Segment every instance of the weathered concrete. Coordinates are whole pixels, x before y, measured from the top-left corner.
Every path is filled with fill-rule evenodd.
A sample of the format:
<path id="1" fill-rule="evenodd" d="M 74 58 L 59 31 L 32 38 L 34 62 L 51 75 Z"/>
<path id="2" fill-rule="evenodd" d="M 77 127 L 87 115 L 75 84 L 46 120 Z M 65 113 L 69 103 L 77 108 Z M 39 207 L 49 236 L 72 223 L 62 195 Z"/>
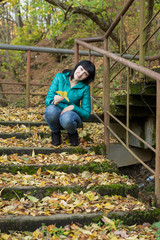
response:
<path id="1" fill-rule="evenodd" d="M 139 163 L 135 157 L 129 152 L 125 149 L 125 147 L 118 143 L 114 144 L 110 144 L 110 150 L 108 156 L 109 159 L 114 161 L 117 165 L 118 167 L 122 167 L 132 165 Z M 153 155 L 152 151 L 148 149 L 138 148 L 130 146 L 131 150 L 140 158 L 143 159 L 144 162 L 150 161 Z"/>
<path id="2" fill-rule="evenodd" d="M 145 141 L 151 146 L 154 146 L 155 144 L 155 118 L 153 117 L 146 117 L 144 118 L 131 118 L 130 121 L 129 126 L 131 130 Z M 124 141 L 125 141 L 126 134 L 126 130 L 119 124 L 114 122 L 114 124 L 112 121 L 111 126 L 111 127 L 120 138 Z M 129 145 L 134 147 L 147 149 L 148 147 L 142 142 L 133 135 L 134 134 L 129 133 Z"/>
<path id="3" fill-rule="evenodd" d="M 23 231 L 33 231 L 42 226 L 42 224 L 49 225 L 56 224 L 57 227 L 63 226 L 76 222 L 83 224 L 89 224 L 94 221 L 96 222 L 101 219 L 102 215 L 102 213 L 92 213 L 90 214 L 57 214 L 50 216 L 23 216 L 25 215 L 19 216 L 12 216 L 14 215 L 6 216 L 1 216 L 0 219 L 0 226 L 1 232 L 9 232 L 10 230 Z"/>
<path id="4" fill-rule="evenodd" d="M 12 154 L 17 153 L 19 155 L 27 154 L 31 156 L 34 151 L 34 154 L 42 154 L 59 153 L 65 152 L 72 153 L 79 153 L 81 151 L 86 152 L 87 152 L 87 149 L 85 150 L 79 147 L 64 147 L 64 148 L 57 146 L 59 147 L 54 147 L 53 145 L 53 148 L 49 148 L 41 147 L 42 148 L 34 147 L 4 147 L 0 147 L 0 155 L 5 154 Z"/>
<path id="5" fill-rule="evenodd" d="M 98 223 L 101 220 L 102 216 L 106 215 L 106 214 L 102 212 L 99 212 L 95 213 L 91 213 L 85 214 L 87 213 L 71 214 L 57 214 L 49 216 L 13 216 L 15 215 L 1 216 L 0 219 L 0 226 L 1 232 L 9 232 L 10 230 L 23 231 L 33 231 L 42 226 L 42 224 L 49 225 L 53 224 L 57 227 L 64 226 L 73 223 L 79 223 L 83 225 L 87 225 L 94 222 Z M 123 220 L 124 224 L 130 225 L 137 224 L 142 224 L 145 222 L 152 223 L 160 220 L 160 210 L 158 209 L 154 209 L 152 210 L 140 211 L 120 212 L 109 212 L 107 213 L 107 217 L 111 219 L 118 219 Z"/>
<path id="6" fill-rule="evenodd" d="M 45 198 L 43 197 L 49 196 L 54 192 L 65 192 L 63 191 L 78 193 L 81 191 L 85 192 L 90 191 L 94 191 L 101 195 L 102 196 L 109 195 L 107 196 L 119 195 L 125 197 L 128 195 L 130 195 L 136 198 L 138 197 L 139 189 L 138 190 L 138 185 L 134 184 L 130 185 L 122 184 L 117 184 L 104 185 L 100 185 L 92 186 L 89 188 L 84 187 L 79 185 L 75 185 L 73 186 L 69 185 L 63 186 L 53 185 L 42 187 L 27 186 L 9 187 L 1 187 L 0 190 L 2 199 L 10 200 L 11 199 L 17 196 L 20 198 L 24 197 L 25 193 L 36 197 L 40 199 Z"/>

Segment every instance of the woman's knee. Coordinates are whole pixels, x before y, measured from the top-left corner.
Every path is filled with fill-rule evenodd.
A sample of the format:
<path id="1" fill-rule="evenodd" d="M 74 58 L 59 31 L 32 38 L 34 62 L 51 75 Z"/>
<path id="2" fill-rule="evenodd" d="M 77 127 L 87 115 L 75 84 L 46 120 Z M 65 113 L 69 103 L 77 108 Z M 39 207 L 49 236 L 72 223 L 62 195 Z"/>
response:
<path id="1" fill-rule="evenodd" d="M 57 119 L 58 116 L 59 118 L 60 112 L 61 112 L 59 108 L 53 105 L 49 105 L 45 110 L 45 119 L 51 120 L 54 121 L 52 120 Z"/>
<path id="2" fill-rule="evenodd" d="M 75 112 L 69 111 L 67 112 L 66 112 L 60 116 L 60 122 L 63 128 L 66 129 L 70 129 L 79 127 L 79 126 L 81 123 L 80 117 L 78 116 L 77 115 Z"/>

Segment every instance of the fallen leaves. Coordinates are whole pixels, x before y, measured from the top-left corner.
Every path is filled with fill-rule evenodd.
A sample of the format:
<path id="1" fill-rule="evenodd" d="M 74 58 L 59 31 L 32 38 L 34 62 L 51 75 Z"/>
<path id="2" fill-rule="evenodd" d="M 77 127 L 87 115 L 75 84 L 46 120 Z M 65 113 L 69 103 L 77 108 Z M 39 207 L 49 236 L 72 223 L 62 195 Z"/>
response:
<path id="1" fill-rule="evenodd" d="M 9 106 L 5 107 L 1 107 L 0 110 L 0 121 L 34 121 L 38 122 L 40 121 L 44 121 L 44 117 L 45 105 L 41 106 L 32 108 L 24 109 L 26 108 L 16 108 Z"/>
<path id="2" fill-rule="evenodd" d="M 63 193 L 58 193 L 54 192 L 50 197 L 48 196 L 42 199 L 38 199 L 33 196 L 27 195 L 19 200 L 13 199 L 9 201 L 5 200 L 0 200 L 0 215 L 29 215 L 33 216 L 44 215 L 50 215 L 60 213 L 70 213 L 68 214 L 77 213 L 92 213 L 96 212 L 125 211 L 127 212 L 137 210 L 137 209 L 142 210 L 146 210 L 146 206 L 138 200 L 128 195 L 127 197 L 115 196 L 101 196 L 95 192 L 89 191 L 85 193 L 81 192 L 78 194 L 65 192 Z"/>
<path id="3" fill-rule="evenodd" d="M 33 233 L 29 232 L 15 232 L 11 234 L 2 233 L 0 234 L 0 238 L 3 240 L 32 240 L 30 239 L 35 240 L 37 239 L 42 240 L 47 240 L 51 239 L 56 240 L 60 239 L 73 240 L 116 240 L 120 239 L 121 240 L 125 239 L 130 240 L 137 240 L 135 239 L 144 240 L 154 240 L 155 238 L 155 232 L 151 225 L 148 225 L 146 228 L 145 225 L 139 225 L 129 226 L 131 227 L 124 226 L 120 223 L 116 221 L 112 221 L 116 227 L 116 231 L 112 226 L 112 224 L 103 222 L 100 224 L 93 223 L 88 225 L 83 226 L 80 224 L 74 224 L 67 225 L 64 227 L 56 227 L 55 225 L 43 226 L 40 228 L 36 229 Z"/>
<path id="4" fill-rule="evenodd" d="M 109 163 L 110 161 L 105 158 L 105 156 L 101 155 L 95 155 L 95 153 L 93 152 L 81 155 L 79 154 L 70 154 L 66 152 L 63 152 L 59 154 L 57 153 L 52 153 L 47 155 L 43 154 L 39 154 L 35 155 L 33 151 L 32 156 L 28 155 L 24 155 L 20 156 L 18 154 L 4 155 L 0 156 L 0 163 L 3 164 L 35 164 L 39 165 L 44 164 L 48 165 L 51 164 L 65 164 L 78 165 L 87 164 L 93 162 L 99 163 L 100 164 L 106 161 Z"/>
<path id="5" fill-rule="evenodd" d="M 14 240 L 44 239 L 71 239 L 86 240 L 90 239 L 101 240 L 106 239 L 110 240 L 123 239 L 154 239 L 154 234 L 150 226 L 136 226 L 128 227 L 120 226 L 116 221 L 107 218 L 107 214 L 111 211 L 117 212 L 122 211 L 128 212 L 138 210 L 144 211 L 147 207 L 140 201 L 128 195 L 127 197 L 115 196 L 100 196 L 97 192 L 91 191 L 91 187 L 97 185 L 108 185 L 118 183 L 130 185 L 134 183 L 125 176 L 120 176 L 115 173 L 100 172 L 101 174 L 92 173 L 88 171 L 76 174 L 72 173 L 68 174 L 49 170 L 42 171 L 40 166 L 36 174 L 31 175 L 28 173 L 24 174 L 18 171 L 15 175 L 8 173 L 0 173 L 0 184 L 2 191 L 6 187 L 12 187 L 21 186 L 22 188 L 28 186 L 40 187 L 51 186 L 66 186 L 70 185 L 75 186 L 82 186 L 86 188 L 86 192 L 80 192 L 79 194 L 64 192 L 65 193 L 55 192 L 50 196 L 47 196 L 41 199 L 37 197 L 30 195 L 29 192 L 21 198 L 17 194 L 10 200 L 6 200 L 0 199 L 0 212 L 1 218 L 8 215 L 17 216 L 21 216 L 25 215 L 34 216 L 48 216 L 60 213 L 87 213 L 104 212 L 105 214 L 102 219 L 103 223 L 97 224 L 93 223 L 88 226 L 83 226 L 79 224 L 73 224 L 58 228 L 54 225 L 44 226 L 31 233 L 23 233 L 17 232 L 10 234 L 0 233 L 0 239 Z M 84 155 L 74 154 L 69 154 L 65 152 L 58 154 L 53 153 L 48 155 L 40 154 L 36 155 L 33 151 L 31 156 L 25 155 L 19 156 L 16 154 L 0 156 L 0 164 L 7 164 L 24 165 L 28 164 L 35 165 L 63 164 L 82 165 L 94 162 L 101 164 L 108 161 L 104 156 L 97 155 L 93 152 Z M 0 132 L 3 133 L 7 132 L 12 133 L 33 133 L 32 137 L 24 139 L 16 139 L 15 136 L 6 139 L 0 138 L 0 147 L 52 147 L 51 143 L 51 137 L 46 137 L 42 138 L 38 133 L 50 133 L 49 126 L 29 127 L 22 124 L 18 124 L 15 126 L 0 126 Z M 27 109 L 7 107 L 8 108 L 0 108 L 0 121 L 18 121 L 39 122 L 44 121 L 44 114 L 45 106 L 41 107 Z M 78 130 L 80 138 L 80 143 L 84 148 L 93 144 L 104 144 L 104 129 L 103 124 L 93 123 L 83 123 L 83 128 Z M 68 144 L 63 133 L 63 144 Z M 111 143 L 116 139 L 110 138 Z"/>
<path id="6" fill-rule="evenodd" d="M 45 121 L 44 116 L 45 106 L 39 106 L 39 107 L 24 109 L 25 108 L 20 108 L 6 107 L 0 108 L 0 121 L 15 121 L 19 122 L 21 121 L 36 122 L 40 122 Z M 78 131 L 80 139 L 80 144 L 83 145 L 93 145 L 93 143 L 104 144 L 104 127 L 102 123 L 93 123 L 91 124 L 86 122 L 83 123 L 83 128 L 79 128 Z M 12 133 L 17 132 L 27 132 L 34 133 L 35 131 L 36 135 L 39 132 L 50 133 L 50 130 L 48 126 L 41 125 L 40 127 L 26 127 L 25 125 L 21 125 L 17 124 L 16 126 L 5 126 L 1 125 L 0 128 L 0 132 L 8 132 Z M 42 141 L 43 142 L 42 146 L 51 147 L 52 147 L 50 143 L 51 139 L 47 138 Z M 16 143 L 20 146 L 24 146 L 24 144 L 22 141 Z M 37 142 L 34 144 L 40 146 L 40 142 L 38 140 L 38 136 L 37 138 Z M 116 141 L 112 136 L 110 139 L 111 143 Z M 12 144 L 12 140 L 8 140 L 8 145 Z M 1 146 L 5 146 L 4 142 Z M 28 145 L 32 145 L 31 143 L 27 143 Z M 30 140 L 33 139 L 32 137 Z M 13 140 L 16 141 L 16 139 Z"/>
<path id="7" fill-rule="evenodd" d="M 0 173 L 0 187 L 7 187 L 20 186 L 18 185 L 25 186 L 34 186 L 38 187 L 49 186 L 56 186 L 79 185 L 88 189 L 95 185 L 104 185 L 119 184 L 123 184 L 132 185 L 133 181 L 124 176 L 121 176 L 115 173 L 110 173 L 106 172 L 99 174 L 93 173 L 95 172 L 90 173 L 89 171 L 85 171 L 81 173 L 76 174 L 72 173 L 68 174 L 63 172 L 52 171 L 48 170 L 44 172 L 41 172 L 41 168 L 39 168 L 37 172 L 37 174 L 30 175 L 26 173 L 27 174 L 23 174 L 19 172 L 18 173 L 14 175 L 10 173 Z"/>

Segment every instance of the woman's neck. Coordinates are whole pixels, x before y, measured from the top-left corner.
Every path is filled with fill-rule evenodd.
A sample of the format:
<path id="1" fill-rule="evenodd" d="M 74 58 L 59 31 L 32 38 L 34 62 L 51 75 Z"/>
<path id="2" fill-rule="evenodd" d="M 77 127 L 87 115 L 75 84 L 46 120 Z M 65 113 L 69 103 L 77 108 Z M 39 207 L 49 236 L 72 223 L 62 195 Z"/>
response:
<path id="1" fill-rule="evenodd" d="M 74 79 L 71 80 L 70 78 L 70 84 L 71 88 L 75 86 L 78 82 L 78 80 Z"/>

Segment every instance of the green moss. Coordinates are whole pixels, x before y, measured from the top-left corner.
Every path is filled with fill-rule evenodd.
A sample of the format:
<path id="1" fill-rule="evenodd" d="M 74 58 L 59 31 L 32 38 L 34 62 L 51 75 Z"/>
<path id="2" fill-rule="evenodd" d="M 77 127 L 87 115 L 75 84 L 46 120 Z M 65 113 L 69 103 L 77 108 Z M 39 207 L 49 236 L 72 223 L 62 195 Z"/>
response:
<path id="1" fill-rule="evenodd" d="M 135 224 L 140 225 L 138 224 L 143 224 L 144 222 L 153 223 L 159 220 L 160 220 L 160 209 L 153 209 L 155 210 L 140 211 L 142 210 L 136 211 L 134 211 L 130 213 L 126 214 L 127 215 L 123 217 L 123 220 L 124 224 L 130 225 Z"/>
<path id="2" fill-rule="evenodd" d="M 138 186 L 134 185 L 130 186 L 128 186 L 124 184 L 115 184 L 111 185 L 104 185 L 94 186 L 89 189 L 86 189 L 86 187 L 78 186 L 80 185 L 72 186 L 58 186 L 44 187 L 40 187 L 42 188 L 36 187 L 35 188 L 28 186 L 30 187 L 22 188 L 6 188 L 2 191 L 1 196 L 4 199 L 11 200 L 9 199 L 16 198 L 20 198 L 24 197 L 25 194 L 29 194 L 36 197 L 40 199 L 46 196 L 50 196 L 53 192 L 63 192 L 65 191 L 69 193 L 74 192 L 74 193 L 78 193 L 81 191 L 85 192 L 89 190 L 95 191 L 101 195 L 103 196 L 106 195 L 110 196 L 114 195 L 127 196 L 128 194 L 135 197 L 138 197 Z"/>
<path id="3" fill-rule="evenodd" d="M 9 200 L 15 198 L 19 199 L 23 197 L 24 195 L 24 191 L 22 190 L 16 190 L 12 189 L 12 191 L 10 188 L 10 190 L 6 188 L 4 189 L 3 190 L 1 194 L 1 197 L 5 200 Z"/>
<path id="4" fill-rule="evenodd" d="M 43 172 L 48 170 L 53 171 L 58 171 L 68 173 L 76 173 L 86 171 L 94 172 L 98 173 L 105 172 L 114 172 L 118 173 L 118 169 L 115 163 L 107 161 L 105 161 L 101 163 L 96 162 L 92 162 L 84 165 L 67 165 L 63 164 L 57 165 L 34 165 L 30 164 L 26 165 L 16 165 L 12 164 L 8 165 L 0 165 L 0 172 L 9 172 L 13 174 L 15 174 L 19 171 L 24 174 L 27 173 L 31 175 L 34 174 L 36 174 L 37 170 L 41 167 L 41 171 Z"/>
<path id="5" fill-rule="evenodd" d="M 110 196 L 115 195 L 119 195 L 125 197 L 128 195 L 130 195 L 136 198 L 138 198 L 138 191 L 139 193 L 138 185 L 134 184 L 130 186 L 123 184 L 111 184 L 113 185 L 108 185 L 94 186 L 93 185 L 92 190 L 97 192 L 101 195 L 103 196 L 106 195 Z"/>
<path id="6" fill-rule="evenodd" d="M 135 84 L 130 84 L 130 94 L 141 94 L 142 92 L 142 88 L 143 90 L 144 84 L 142 83 L 137 83 Z"/>
<path id="7" fill-rule="evenodd" d="M 103 216 L 99 216 L 92 218 L 92 222 L 95 223 L 97 223 L 101 221 L 102 217 Z"/>
<path id="8" fill-rule="evenodd" d="M 128 212 L 109 213 L 108 216 L 109 218 L 117 220 L 118 219 L 122 221 L 124 225 L 135 225 L 133 224 L 141 225 L 146 222 L 151 224 L 160 220 L 160 209 L 155 209 L 153 210 L 149 210 L 143 211 L 141 210 L 129 212 L 127 213 Z"/>
<path id="9" fill-rule="evenodd" d="M 103 145 L 95 145 L 90 149 L 94 151 L 96 155 L 106 155 L 106 147 L 103 143 Z"/>
<path id="10" fill-rule="evenodd" d="M 105 161 L 101 163 L 93 162 L 92 162 L 87 165 L 88 171 L 98 173 L 107 172 L 111 173 L 114 172 L 119 173 L 119 171 L 115 163 L 107 162 L 109 161 Z"/>

